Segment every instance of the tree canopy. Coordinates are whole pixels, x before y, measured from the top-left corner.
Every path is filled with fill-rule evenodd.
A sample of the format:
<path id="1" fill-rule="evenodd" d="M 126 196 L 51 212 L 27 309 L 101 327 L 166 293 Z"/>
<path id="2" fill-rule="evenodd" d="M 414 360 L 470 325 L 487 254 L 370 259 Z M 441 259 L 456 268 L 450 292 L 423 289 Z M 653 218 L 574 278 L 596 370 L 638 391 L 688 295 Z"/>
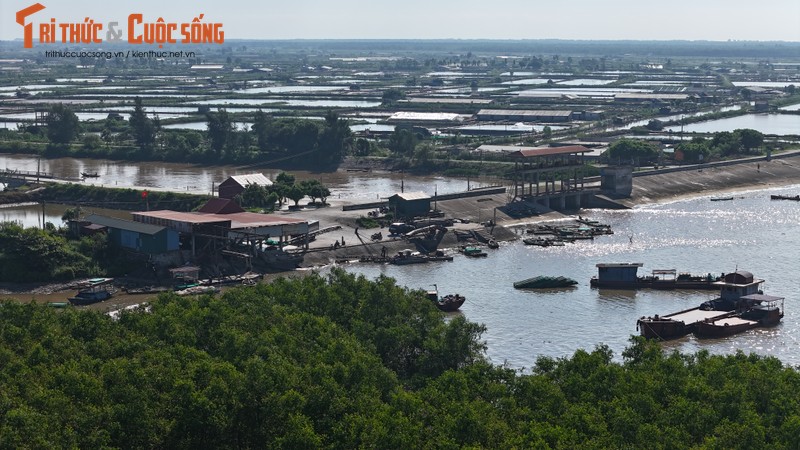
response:
<path id="1" fill-rule="evenodd" d="M 406 292 L 385 276 L 372 281 L 336 270 L 326 277 L 317 275 L 232 290 L 221 296 L 188 298 L 166 293 L 146 307 L 122 311 L 116 320 L 95 311 L 69 308 L 58 312 L 37 304 L 0 303 L 0 377 L 3 381 L 0 414 L 0 447 L 302 448 L 661 448 L 787 449 L 800 447 L 800 403 L 794 400 L 800 387 L 800 373 L 773 358 L 742 354 L 714 357 L 704 350 L 694 355 L 663 352 L 658 344 L 635 337 L 618 362 L 605 345 L 564 358 L 540 357 L 530 370 L 517 371 L 487 363 L 480 337 L 485 328 L 458 316 L 447 320 L 421 292 Z"/>
<path id="2" fill-rule="evenodd" d="M 80 122 L 76 114 L 67 106 L 62 103 L 56 103 L 49 110 L 46 121 L 47 125 L 47 135 L 49 140 L 55 144 L 67 144 L 73 141 L 77 136 L 80 131 Z"/>
<path id="3" fill-rule="evenodd" d="M 657 157 L 659 150 L 654 144 L 640 140 L 632 139 L 619 139 L 610 145 L 608 152 L 610 160 L 637 160 L 643 162 Z"/>

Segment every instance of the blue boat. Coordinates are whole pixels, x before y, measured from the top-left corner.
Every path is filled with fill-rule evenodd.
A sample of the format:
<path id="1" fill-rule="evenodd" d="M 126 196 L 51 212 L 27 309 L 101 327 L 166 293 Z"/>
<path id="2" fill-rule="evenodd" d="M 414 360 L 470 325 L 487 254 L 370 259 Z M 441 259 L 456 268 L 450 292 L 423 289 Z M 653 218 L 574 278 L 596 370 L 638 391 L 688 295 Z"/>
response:
<path id="1" fill-rule="evenodd" d="M 101 278 L 97 279 L 93 279 L 88 281 L 88 286 L 82 289 L 73 297 L 68 299 L 71 304 L 78 306 L 87 305 L 106 300 L 111 297 L 116 290 L 111 283 L 113 280 L 109 278 Z"/>

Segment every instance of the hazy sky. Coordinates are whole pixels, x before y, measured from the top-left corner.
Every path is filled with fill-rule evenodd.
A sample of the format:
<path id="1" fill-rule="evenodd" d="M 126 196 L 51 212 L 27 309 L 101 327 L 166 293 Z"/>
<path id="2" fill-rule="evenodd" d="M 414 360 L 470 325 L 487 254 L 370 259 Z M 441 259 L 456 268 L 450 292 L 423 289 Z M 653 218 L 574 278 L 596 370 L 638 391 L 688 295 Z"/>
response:
<path id="1" fill-rule="evenodd" d="M 277 1 L 225 0 L 207 1 L 121 0 L 38 0 L 47 8 L 32 17 L 34 25 L 54 17 L 58 22 L 82 22 L 86 16 L 105 24 L 110 21 L 126 22 L 129 13 L 140 12 L 151 22 L 162 16 L 168 22 L 186 22 L 203 12 L 206 21 L 223 22 L 226 39 L 363 38 L 410 39 L 417 38 L 555 39 L 710 40 L 776 40 L 800 42 L 800 0 L 547 0 L 511 0 L 499 1 L 477 0 L 287 0 Z M 32 0 L 0 0 L 0 40 L 22 38 L 22 27 L 15 23 L 15 12 L 36 2 Z"/>

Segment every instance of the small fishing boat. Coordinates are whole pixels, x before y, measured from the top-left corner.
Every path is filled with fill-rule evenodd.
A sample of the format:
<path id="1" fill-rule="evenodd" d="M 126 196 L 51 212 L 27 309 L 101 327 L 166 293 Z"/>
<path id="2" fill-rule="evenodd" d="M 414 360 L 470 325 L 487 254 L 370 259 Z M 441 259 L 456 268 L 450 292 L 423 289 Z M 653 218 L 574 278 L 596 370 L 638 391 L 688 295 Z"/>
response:
<path id="1" fill-rule="evenodd" d="M 499 244 L 494 239 L 490 239 L 487 243 L 487 247 L 488 247 L 491 249 L 495 249 L 499 248 Z"/>
<path id="2" fill-rule="evenodd" d="M 68 299 L 69 303 L 80 306 L 91 304 L 106 300 L 111 297 L 117 290 L 111 285 L 112 279 L 108 278 L 98 278 L 87 281 L 88 285 L 79 291 L 74 297 Z"/>
<path id="3" fill-rule="evenodd" d="M 564 242 L 560 239 L 554 238 L 544 238 L 538 237 L 540 238 L 526 238 L 522 240 L 525 245 L 532 245 L 545 247 L 554 246 L 565 246 Z"/>
<path id="4" fill-rule="evenodd" d="M 183 296 L 195 295 L 210 294 L 216 293 L 220 291 L 219 287 L 213 286 L 209 286 L 199 285 L 176 291 L 175 292 L 176 295 Z"/>
<path id="5" fill-rule="evenodd" d="M 772 195 L 770 196 L 771 200 L 783 200 L 800 201 L 800 195 L 792 196 L 776 195 Z"/>
<path id="6" fill-rule="evenodd" d="M 86 172 L 81 172 L 81 176 L 84 178 L 96 178 L 100 176 L 99 173 L 95 172 L 94 173 Z"/>
<path id="7" fill-rule="evenodd" d="M 461 253 L 468 257 L 485 257 L 489 255 L 479 247 L 469 246 L 462 246 L 460 250 Z"/>
<path id="8" fill-rule="evenodd" d="M 389 260 L 389 264 L 400 265 L 405 265 L 425 263 L 429 262 L 428 258 L 420 253 L 409 249 L 405 249 L 398 252 L 399 253 Z"/>
<path id="9" fill-rule="evenodd" d="M 730 201 L 734 200 L 734 197 L 714 197 L 710 198 L 710 201 Z"/>
<path id="10" fill-rule="evenodd" d="M 442 312 L 452 312 L 458 310 L 462 306 L 465 301 L 465 297 L 458 294 L 451 294 L 441 297 L 438 294 L 438 287 L 434 283 L 434 290 L 426 291 L 426 298 L 434 302 L 434 303 Z"/>

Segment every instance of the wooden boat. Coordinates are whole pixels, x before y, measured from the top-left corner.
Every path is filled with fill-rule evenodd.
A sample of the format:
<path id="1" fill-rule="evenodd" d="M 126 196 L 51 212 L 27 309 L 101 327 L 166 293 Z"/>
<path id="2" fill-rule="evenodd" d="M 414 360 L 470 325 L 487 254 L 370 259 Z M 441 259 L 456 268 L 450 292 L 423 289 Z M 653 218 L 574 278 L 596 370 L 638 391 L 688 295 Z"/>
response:
<path id="1" fill-rule="evenodd" d="M 175 291 L 175 295 L 176 294 L 180 296 L 199 295 L 206 294 L 215 293 L 219 292 L 219 288 L 215 286 L 201 286 L 196 286 L 187 288 L 182 290 Z"/>
<path id="2" fill-rule="evenodd" d="M 467 246 L 462 246 L 460 250 L 461 253 L 468 257 L 485 257 L 489 255 L 479 247 Z"/>
<path id="3" fill-rule="evenodd" d="M 687 273 L 679 273 L 674 269 L 659 269 L 653 270 L 651 275 L 645 276 L 638 276 L 637 272 L 642 263 L 601 263 L 596 265 L 598 269 L 598 275 L 590 280 L 590 286 L 596 288 L 627 289 L 650 289 L 671 290 L 680 289 L 703 290 L 718 290 L 719 286 L 715 284 L 723 280 L 723 276 L 715 276 L 711 274 L 699 275 Z"/>
<path id="4" fill-rule="evenodd" d="M 81 290 L 73 297 L 67 300 L 73 305 L 87 305 L 103 301 L 111 297 L 117 291 L 111 284 L 112 279 L 108 278 L 99 278 L 97 279 L 89 280 L 89 285 Z"/>
<path id="5" fill-rule="evenodd" d="M 45 305 L 48 307 L 55 308 L 59 309 L 68 307 L 71 304 L 67 301 L 65 302 L 49 302 Z"/>
<path id="6" fill-rule="evenodd" d="M 637 320 L 637 328 L 644 337 L 650 339 L 667 340 L 679 338 L 689 334 L 693 332 L 697 324 L 709 320 L 714 320 L 726 317 L 731 316 L 732 312 L 718 311 L 705 311 L 699 307 L 688 309 L 663 316 L 655 315 L 651 317 L 642 317 Z"/>
<path id="7" fill-rule="evenodd" d="M 546 276 L 538 276 L 513 283 L 513 286 L 518 289 L 549 289 L 570 287 L 578 284 L 578 282 L 569 278 L 560 276 L 556 277 Z"/>
<path id="8" fill-rule="evenodd" d="M 563 241 L 559 239 L 553 238 L 552 239 L 546 238 L 526 238 L 522 241 L 526 245 L 533 245 L 545 247 L 554 246 L 563 246 L 565 245 Z"/>
<path id="9" fill-rule="evenodd" d="M 694 333 L 697 337 L 714 338 L 726 337 L 759 327 L 776 326 L 784 316 L 783 307 L 783 298 L 770 296 L 762 294 L 754 294 L 741 297 L 741 300 L 747 302 L 742 307 L 742 311 L 729 317 L 701 322 L 696 325 Z M 779 301 L 781 305 L 777 306 Z"/>
<path id="10" fill-rule="evenodd" d="M 145 287 L 131 288 L 125 289 L 126 294 L 132 295 L 145 294 L 153 294 L 170 291 L 170 288 L 161 286 L 143 286 Z"/>
<path id="11" fill-rule="evenodd" d="M 730 201 L 734 200 L 734 197 L 713 197 L 709 200 L 712 201 Z"/>
<path id="12" fill-rule="evenodd" d="M 99 173 L 95 172 L 93 173 L 85 172 L 81 172 L 81 176 L 84 178 L 96 178 L 100 176 Z"/>
<path id="13" fill-rule="evenodd" d="M 491 249 L 495 249 L 499 248 L 499 244 L 493 239 L 490 239 L 487 243 L 487 247 L 489 247 Z"/>
<path id="14" fill-rule="evenodd" d="M 465 297 L 458 294 L 451 294 L 443 297 L 439 297 L 438 292 L 438 287 L 434 284 L 434 290 L 428 291 L 426 293 L 426 298 L 434 302 L 437 308 L 444 312 L 452 312 L 458 310 L 462 306 L 465 301 Z"/>
<path id="15" fill-rule="evenodd" d="M 637 320 L 637 328 L 644 337 L 663 340 L 678 338 L 690 333 L 694 333 L 704 337 L 719 337 L 731 335 L 759 326 L 768 326 L 777 324 L 783 316 L 782 308 L 777 307 L 778 300 L 782 302 L 783 298 L 760 294 L 759 287 L 764 280 L 754 279 L 751 273 L 744 271 L 738 271 L 725 275 L 724 281 L 714 283 L 720 290 L 720 298 L 706 302 L 697 307 L 663 316 L 642 317 Z"/>
<path id="16" fill-rule="evenodd" d="M 770 196 L 771 200 L 785 200 L 800 201 L 800 195 L 792 196 L 776 195 L 772 195 Z"/>
<path id="17" fill-rule="evenodd" d="M 405 249 L 400 251 L 399 253 L 389 260 L 390 264 L 400 265 L 404 265 L 426 263 L 430 261 L 426 256 L 414 251 L 409 249 Z"/>

